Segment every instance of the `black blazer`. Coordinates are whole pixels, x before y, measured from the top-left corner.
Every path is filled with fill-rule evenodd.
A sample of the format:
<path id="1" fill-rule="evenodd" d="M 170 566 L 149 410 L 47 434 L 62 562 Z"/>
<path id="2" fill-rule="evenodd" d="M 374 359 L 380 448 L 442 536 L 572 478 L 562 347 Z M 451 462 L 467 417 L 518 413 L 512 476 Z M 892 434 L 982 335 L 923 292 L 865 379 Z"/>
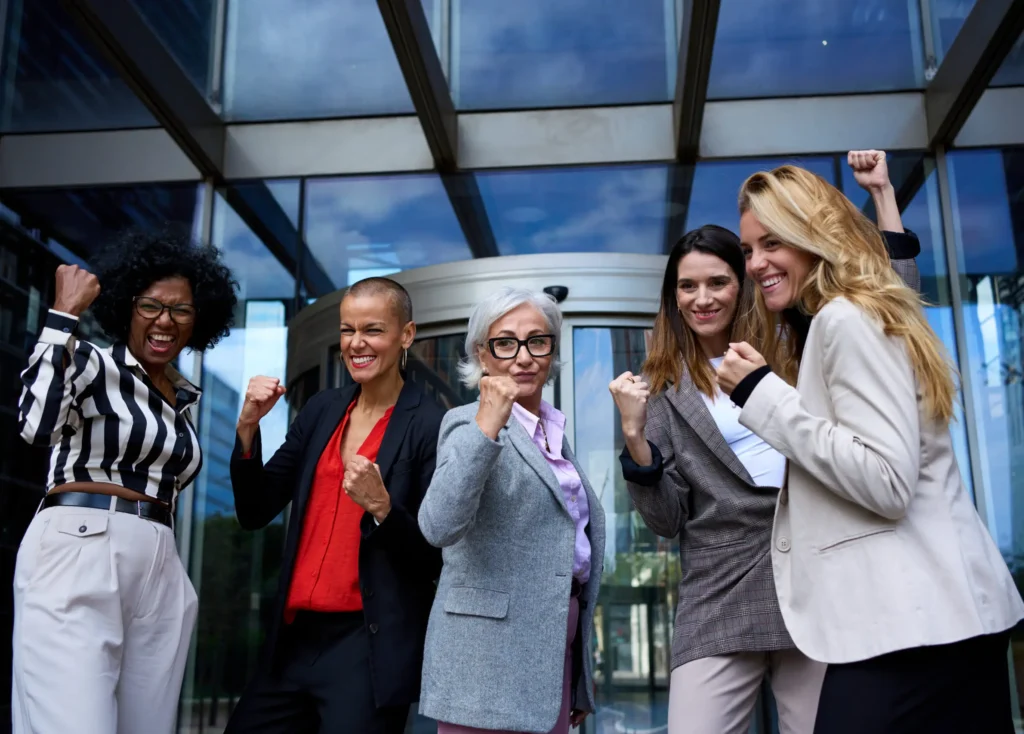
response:
<path id="1" fill-rule="evenodd" d="M 425 541 L 416 522 L 419 506 L 434 473 L 439 427 L 445 411 L 414 383 L 406 381 L 384 434 L 377 461 L 393 507 L 379 527 L 368 512 L 362 517 L 359 556 L 359 573 L 366 628 L 370 639 L 373 690 L 377 707 L 409 704 L 418 700 L 425 633 L 441 563 L 441 553 Z M 251 531 L 267 526 L 291 501 L 292 509 L 273 620 L 266 640 L 264 664 L 274 666 L 279 659 L 277 642 L 298 549 L 305 512 L 318 460 L 360 388 L 356 386 L 322 391 L 311 398 L 292 424 L 282 445 L 264 466 L 258 432 L 249 459 L 243 458 L 237 438 L 230 468 L 237 517 L 242 527 Z"/>

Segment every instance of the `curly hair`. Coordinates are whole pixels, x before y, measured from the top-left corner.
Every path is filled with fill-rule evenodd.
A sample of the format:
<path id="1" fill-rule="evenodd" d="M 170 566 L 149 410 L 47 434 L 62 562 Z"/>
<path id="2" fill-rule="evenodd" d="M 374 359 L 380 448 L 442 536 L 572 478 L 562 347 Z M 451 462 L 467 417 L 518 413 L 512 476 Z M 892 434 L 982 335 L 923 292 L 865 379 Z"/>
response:
<path id="1" fill-rule="evenodd" d="M 222 263 L 219 249 L 196 244 L 189 233 L 168 225 L 156 231 L 132 229 L 125 232 L 93 261 L 94 271 L 100 282 L 101 293 L 91 307 L 92 315 L 109 337 L 120 342 L 128 341 L 133 311 L 133 299 L 157 281 L 181 276 L 190 282 L 197 314 L 191 338 L 186 346 L 194 351 L 204 351 L 212 347 L 230 331 L 237 302 L 236 289 L 238 285 L 228 267 Z"/>

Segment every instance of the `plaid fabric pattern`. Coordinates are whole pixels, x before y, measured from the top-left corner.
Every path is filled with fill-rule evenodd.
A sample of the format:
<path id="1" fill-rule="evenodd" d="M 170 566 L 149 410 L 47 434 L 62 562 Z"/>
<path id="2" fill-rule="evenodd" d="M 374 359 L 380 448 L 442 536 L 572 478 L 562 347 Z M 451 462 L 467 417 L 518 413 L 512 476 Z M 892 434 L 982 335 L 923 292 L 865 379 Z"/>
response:
<path id="1" fill-rule="evenodd" d="M 726 443 L 703 399 L 686 375 L 678 388 L 670 387 L 649 401 L 646 434 L 663 456 L 663 474 L 653 487 L 627 481 L 627 487 L 637 511 L 652 530 L 665 538 L 678 535 L 682 573 L 674 629 L 671 668 L 705 657 L 732 653 L 778 650 L 794 647 L 783 622 L 776 595 L 770 553 L 771 534 L 778 488 L 755 486 L 745 468 Z"/>

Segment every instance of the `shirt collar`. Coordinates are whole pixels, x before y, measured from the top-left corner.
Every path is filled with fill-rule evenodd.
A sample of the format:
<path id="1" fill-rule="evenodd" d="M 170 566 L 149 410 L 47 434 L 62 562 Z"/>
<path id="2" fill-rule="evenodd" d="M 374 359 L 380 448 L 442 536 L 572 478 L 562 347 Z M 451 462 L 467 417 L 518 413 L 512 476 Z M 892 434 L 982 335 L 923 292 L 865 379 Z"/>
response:
<path id="1" fill-rule="evenodd" d="M 183 377 L 180 373 L 171 363 L 165 366 L 165 374 L 179 393 L 183 391 L 187 394 L 179 397 L 187 405 L 195 403 L 203 393 L 201 389 Z M 130 368 L 144 371 L 141 364 L 130 351 L 125 343 L 114 343 L 108 350 L 112 358 Z"/>
<path id="2" fill-rule="evenodd" d="M 541 401 L 540 416 L 535 415 L 523 407 L 517 402 L 513 404 L 512 414 L 523 427 L 532 440 L 540 433 L 538 426 L 541 419 L 545 421 L 551 453 L 557 456 L 561 456 L 562 450 L 561 442 L 566 422 L 565 415 L 545 401 Z M 552 430 L 553 426 L 558 430 Z"/>

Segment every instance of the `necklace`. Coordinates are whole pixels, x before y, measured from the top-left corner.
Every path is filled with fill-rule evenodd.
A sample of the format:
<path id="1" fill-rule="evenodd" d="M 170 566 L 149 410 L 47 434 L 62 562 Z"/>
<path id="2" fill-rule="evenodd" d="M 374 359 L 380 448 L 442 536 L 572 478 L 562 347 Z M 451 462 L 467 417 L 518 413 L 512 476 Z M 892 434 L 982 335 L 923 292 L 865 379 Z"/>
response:
<path id="1" fill-rule="evenodd" d="M 545 450 L 549 453 L 551 451 L 545 427 L 544 428 L 543 420 L 539 418 L 538 423 L 540 427 L 543 437 Z"/>

